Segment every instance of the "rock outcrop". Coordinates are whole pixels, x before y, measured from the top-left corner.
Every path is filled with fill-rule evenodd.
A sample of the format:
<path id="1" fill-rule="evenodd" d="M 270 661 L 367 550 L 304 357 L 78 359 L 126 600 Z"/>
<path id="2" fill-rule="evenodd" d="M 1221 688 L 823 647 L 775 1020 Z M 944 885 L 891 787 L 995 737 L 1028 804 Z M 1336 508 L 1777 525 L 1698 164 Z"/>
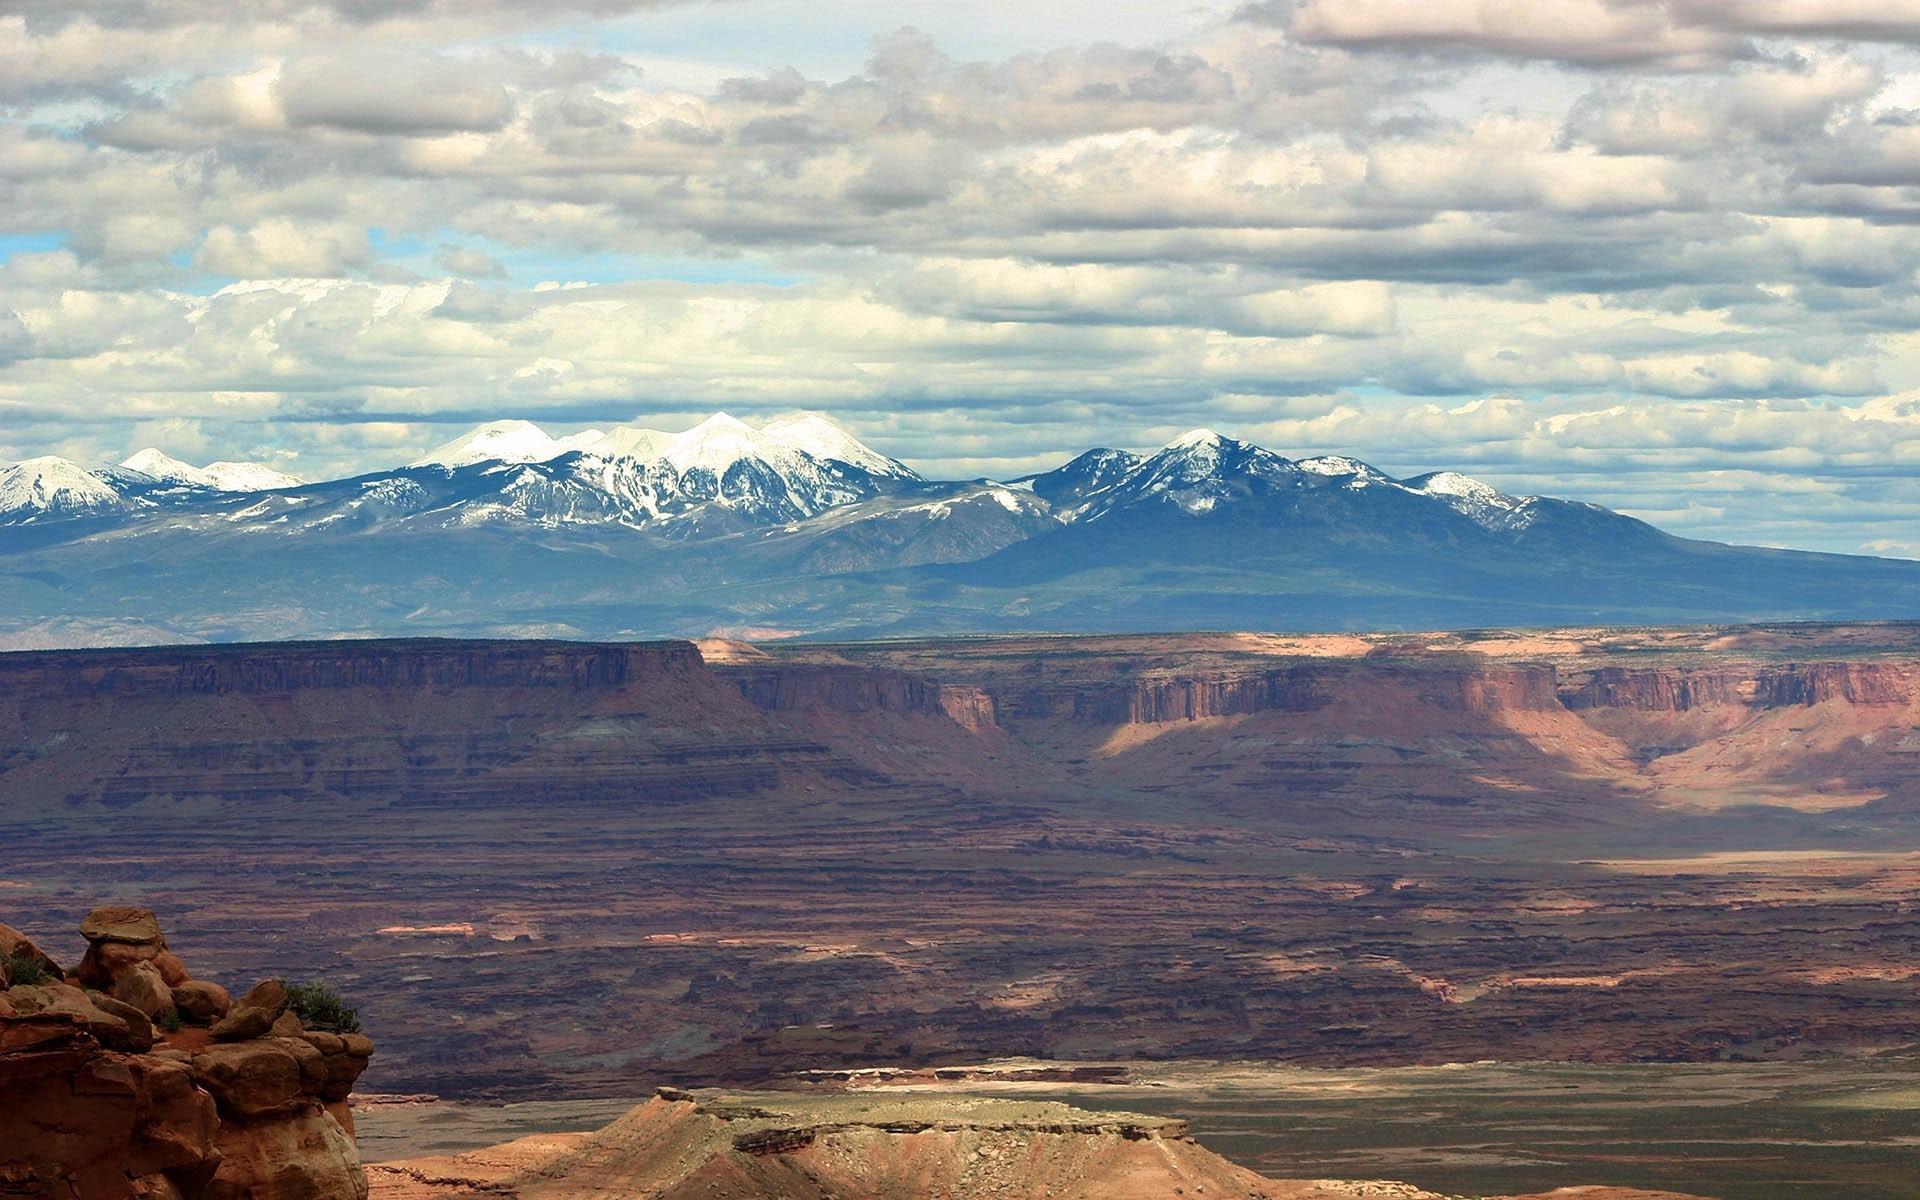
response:
<path id="1" fill-rule="evenodd" d="M 1191 1139 L 1184 1121 L 1128 1113 L 1090 1112 L 1059 1103 L 947 1095 L 874 1098 L 780 1094 L 729 1095 L 662 1088 L 657 1096 L 596 1133 L 535 1136 L 472 1153 L 371 1165 L 372 1200 L 454 1200 L 493 1195 L 533 1200 L 574 1200 L 617 1195 L 673 1200 L 905 1200 L 946 1196 L 974 1200 L 1141 1200 L 1190 1195 L 1216 1200 L 1445 1200 L 1433 1193 L 1393 1181 L 1273 1180 L 1227 1161 Z M 1700 1200 L 1675 1194 L 1584 1188 L 1563 1194 L 1605 1200 Z"/>
<path id="2" fill-rule="evenodd" d="M 96 908 L 81 925 L 89 947 L 71 975 L 18 931 L 0 925 L 0 948 L 9 962 L 30 962 L 36 982 L 14 980 L 0 996 L 0 1195 L 91 1200 L 359 1200 L 368 1192 L 345 1101 L 373 1050 L 364 1035 L 304 1030 L 280 981 L 262 981 L 232 1007 L 220 985 L 192 979 L 185 964 L 168 950 L 156 916 L 144 908 Z"/>

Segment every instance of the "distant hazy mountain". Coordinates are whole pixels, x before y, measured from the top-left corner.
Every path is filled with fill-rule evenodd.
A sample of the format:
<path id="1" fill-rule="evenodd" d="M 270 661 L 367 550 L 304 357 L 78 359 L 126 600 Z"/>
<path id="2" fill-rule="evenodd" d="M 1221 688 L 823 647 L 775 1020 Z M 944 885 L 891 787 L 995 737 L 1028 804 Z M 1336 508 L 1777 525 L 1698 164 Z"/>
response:
<path id="1" fill-rule="evenodd" d="M 399 469 L 311 484 L 252 463 L 186 464 L 152 449 L 102 471 L 47 457 L 0 468 L 0 645 L 420 633 L 621 637 L 740 632 L 758 636 L 1225 628 L 1372 628 L 1920 616 L 1920 562 L 1740 548 L 1680 539 L 1601 507 L 1545 497 L 1516 497 L 1451 471 L 1398 480 L 1351 457 L 1294 459 L 1202 429 L 1149 454 L 1093 449 L 1050 472 L 1007 482 L 930 482 L 814 414 L 753 426 L 720 414 L 679 435 L 625 426 L 555 438 L 527 421 L 490 422 Z"/>

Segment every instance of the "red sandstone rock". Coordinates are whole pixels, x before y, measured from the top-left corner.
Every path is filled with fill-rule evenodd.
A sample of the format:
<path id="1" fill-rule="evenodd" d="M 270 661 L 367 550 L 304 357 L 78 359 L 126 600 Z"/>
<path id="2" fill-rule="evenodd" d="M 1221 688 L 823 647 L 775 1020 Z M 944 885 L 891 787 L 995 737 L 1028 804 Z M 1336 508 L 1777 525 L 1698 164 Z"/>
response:
<path id="1" fill-rule="evenodd" d="M 156 946 L 164 950 L 165 944 L 155 913 L 146 908 L 123 906 L 109 906 L 93 909 L 81 923 L 80 932 L 91 944 L 109 941 Z"/>
<path id="2" fill-rule="evenodd" d="M 76 976 L 84 986 L 112 989 L 124 974 L 138 965 L 153 961 L 162 952 L 157 945 L 107 941 L 91 943 L 76 970 Z"/>
<path id="3" fill-rule="evenodd" d="M 154 1042 L 154 1029 L 150 1016 L 138 1007 L 103 994 L 90 993 L 89 998 L 95 1008 L 127 1023 L 130 1045 L 125 1048 L 137 1051 L 149 1050 Z"/>
<path id="4" fill-rule="evenodd" d="M 237 1042 L 264 1037 L 271 1031 L 275 1018 L 267 1009 L 248 1007 L 235 1007 L 228 1015 L 213 1023 L 210 1032 L 212 1037 L 223 1042 Z"/>
<path id="5" fill-rule="evenodd" d="M 172 988 L 170 993 L 173 1003 L 185 1021 L 198 1025 L 210 1025 L 228 1014 L 231 1008 L 231 1001 L 225 989 L 208 981 L 190 980 Z"/>
<path id="6" fill-rule="evenodd" d="M 333 1117 L 315 1104 L 286 1120 L 259 1122 L 228 1122 L 221 1125 L 216 1142 L 223 1156 L 218 1172 L 205 1194 L 205 1200 L 367 1200 L 368 1183 L 349 1134 Z"/>
<path id="7" fill-rule="evenodd" d="M 65 973 L 51 957 L 47 955 L 24 934 L 10 926 L 0 923 L 0 960 L 12 958 L 25 959 L 36 964 L 54 978 L 63 978 Z M 8 978 L 4 983 L 11 984 L 12 980 Z"/>
<path id="8" fill-rule="evenodd" d="M 593 1134 L 539 1134 L 504 1145 L 451 1156 L 373 1165 L 374 1200 L 434 1200 L 499 1195 L 545 1200 L 641 1195 L 667 1200 L 827 1200 L 832 1197 L 964 1197 L 968 1200 L 1023 1200 L 1040 1195 L 1067 1200 L 1156 1200 L 1183 1196 L 1226 1200 L 1446 1200 L 1404 1182 L 1270 1179 L 1228 1162 L 1186 1136 L 1185 1122 L 1121 1113 L 1092 1113 L 1057 1104 L 964 1097 L 896 1097 L 869 1104 L 772 1095 L 702 1098 L 662 1089 L 662 1095 Z M 1549 1194 L 1552 1200 L 1701 1200 L 1669 1193 L 1575 1188 Z M 1550 1200 L 1536 1195 L 1488 1200 Z"/>
<path id="9" fill-rule="evenodd" d="M 246 1119 L 274 1115 L 291 1115 L 303 1106 L 301 1064 L 279 1039 L 255 1039 L 249 1041 L 216 1045 L 192 1058 L 194 1076 L 212 1093 L 223 1115 Z"/>
<path id="10" fill-rule="evenodd" d="M 218 1123 L 211 1097 L 195 1087 L 186 1067 L 149 1057 L 106 1053 L 81 1027 L 41 1017 L 0 1024 L 0 1182 L 0 1192 L 30 1196 L 74 1196 L 90 1200 L 131 1200 L 135 1197 L 200 1196 L 218 1161 L 213 1139 Z"/>
<path id="11" fill-rule="evenodd" d="M 7 994 L 13 1008 L 21 1017 L 40 1016 L 64 1021 L 81 1028 L 103 1046 L 118 1050 L 145 1050 L 151 1043 L 151 1029 L 147 1026 L 144 1039 L 126 1019 L 103 1010 L 95 1002 L 95 995 L 63 983 L 33 987 L 15 986 Z"/>
<path id="12" fill-rule="evenodd" d="M 158 1019 L 174 1010 L 171 990 L 154 964 L 145 962 L 136 964 L 117 978 L 112 993 L 113 998 L 139 1010 L 150 1018 Z"/>
<path id="13" fill-rule="evenodd" d="M 97 909 L 88 917 L 87 977 L 112 986 L 116 996 L 63 983 L 10 987 L 0 994 L 0 1194 L 83 1200 L 360 1200 L 367 1194 L 345 1101 L 373 1049 L 370 1040 L 360 1036 L 305 1035 L 278 980 L 259 983 L 233 1009 L 226 1042 L 210 1044 L 208 1031 L 192 1031 L 174 1038 L 197 1054 L 170 1047 L 144 1054 L 155 1042 L 150 1017 L 181 1009 L 202 1022 L 228 1014 L 230 1002 L 224 988 L 191 978 L 185 964 L 165 950 L 156 919 L 145 909 Z M 31 945 L 13 930 L 6 946 Z M 276 1025 L 289 1037 L 266 1037 Z"/>
<path id="14" fill-rule="evenodd" d="M 370 1040 L 359 1034 L 340 1035 L 322 1031 L 308 1031 L 298 1036 L 319 1054 L 324 1071 L 324 1076 L 317 1089 L 322 1099 L 330 1103 L 344 1103 L 369 1060 L 372 1048 Z"/>
<path id="15" fill-rule="evenodd" d="M 191 974 L 183 961 L 170 951 L 162 949 L 152 961 L 169 987 L 176 987 L 191 980 Z"/>
<path id="16" fill-rule="evenodd" d="M 268 979 L 258 982 L 234 1003 L 235 1009 L 252 1008 L 266 1010 L 272 1018 L 276 1018 L 287 1009 L 288 995 L 283 981 L 276 979 Z"/>

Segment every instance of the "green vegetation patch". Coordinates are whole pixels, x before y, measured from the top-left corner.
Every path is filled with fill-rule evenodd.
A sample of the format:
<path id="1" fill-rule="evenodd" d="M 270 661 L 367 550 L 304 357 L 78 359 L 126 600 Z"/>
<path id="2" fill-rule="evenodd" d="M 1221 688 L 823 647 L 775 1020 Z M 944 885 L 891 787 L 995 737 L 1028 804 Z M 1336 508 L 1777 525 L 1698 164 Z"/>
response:
<path id="1" fill-rule="evenodd" d="M 361 1029 L 356 1008 L 348 1007 L 339 993 L 326 983 L 286 984 L 290 1008 L 299 1018 L 304 1027 L 311 1030 L 339 1033 L 357 1033 Z"/>

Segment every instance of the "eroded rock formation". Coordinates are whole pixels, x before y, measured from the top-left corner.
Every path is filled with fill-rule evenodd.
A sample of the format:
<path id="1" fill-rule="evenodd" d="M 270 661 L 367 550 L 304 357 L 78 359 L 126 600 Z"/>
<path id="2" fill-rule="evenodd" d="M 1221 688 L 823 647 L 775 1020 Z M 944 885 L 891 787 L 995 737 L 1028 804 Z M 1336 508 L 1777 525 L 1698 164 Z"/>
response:
<path id="1" fill-rule="evenodd" d="M 665 1200 L 913 1200 L 945 1196 L 970 1200 L 1140 1200 L 1192 1195 L 1217 1200 L 1446 1200 L 1433 1193 L 1394 1181 L 1274 1180 L 1229 1162 L 1192 1140 L 1183 1121 L 1127 1113 L 1091 1112 L 1058 1103 L 946 1095 L 871 1097 L 698 1093 L 662 1088 L 659 1095 L 596 1133 L 535 1136 L 468 1154 L 372 1165 L 372 1200 L 463 1200 L 492 1195 L 547 1200 L 629 1195 Z M 1584 1188 L 1563 1194 L 1609 1200 L 1690 1200 L 1677 1194 Z"/>
<path id="2" fill-rule="evenodd" d="M 10 984 L 0 996 L 0 1195 L 71 1200 L 358 1200 L 368 1187 L 353 1142 L 346 1100 L 373 1051 L 363 1034 L 305 1030 L 280 981 L 262 981 L 234 1003 L 220 985 L 192 979 L 186 964 L 169 950 L 154 913 L 139 907 L 93 909 L 80 928 L 89 946 L 73 972 L 66 971 L 22 933 L 0 924 L 0 957 Z"/>

